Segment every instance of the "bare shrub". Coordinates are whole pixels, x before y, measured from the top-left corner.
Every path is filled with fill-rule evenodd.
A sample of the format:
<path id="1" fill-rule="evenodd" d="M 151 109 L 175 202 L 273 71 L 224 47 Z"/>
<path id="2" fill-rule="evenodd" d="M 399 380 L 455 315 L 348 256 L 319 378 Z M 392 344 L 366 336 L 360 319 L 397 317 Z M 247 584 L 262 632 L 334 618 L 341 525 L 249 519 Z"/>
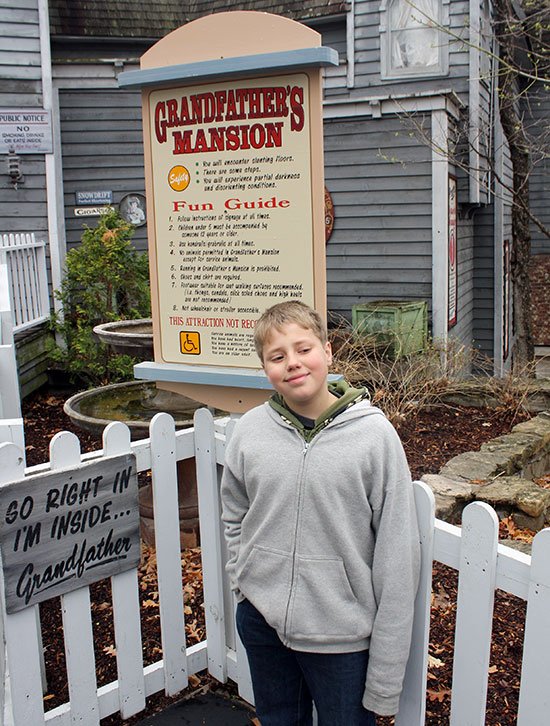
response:
<path id="1" fill-rule="evenodd" d="M 449 339 L 445 345 L 430 341 L 425 350 L 405 356 L 388 356 L 388 346 L 381 346 L 376 336 L 364 334 L 358 335 L 349 322 L 343 317 L 331 315 L 331 327 L 329 335 L 333 351 L 332 373 L 340 373 L 351 385 L 365 385 L 370 393 L 372 403 L 380 407 L 394 424 L 413 418 L 420 409 L 443 403 L 455 394 L 481 396 L 487 405 L 518 411 L 525 407 L 530 385 L 527 375 L 510 374 L 503 378 L 494 378 L 492 361 L 485 356 L 453 339 Z"/>

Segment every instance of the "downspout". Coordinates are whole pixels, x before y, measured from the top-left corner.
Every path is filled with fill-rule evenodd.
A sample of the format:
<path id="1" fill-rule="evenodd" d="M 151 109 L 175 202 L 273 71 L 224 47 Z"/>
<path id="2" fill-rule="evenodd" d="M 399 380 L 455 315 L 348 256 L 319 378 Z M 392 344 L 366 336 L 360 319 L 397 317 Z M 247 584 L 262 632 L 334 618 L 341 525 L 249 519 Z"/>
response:
<path id="1" fill-rule="evenodd" d="M 347 66 L 347 88 L 354 88 L 355 84 L 355 0 L 351 0 L 350 4 L 350 8 L 346 16 L 346 44 Z"/>
<path id="2" fill-rule="evenodd" d="M 44 109 L 50 110 L 52 121 L 53 145 L 53 153 L 45 155 L 45 163 L 47 202 L 47 211 L 53 306 L 56 312 L 61 312 L 61 304 L 53 295 L 53 291 L 61 288 L 62 273 L 66 251 L 65 233 L 63 207 L 63 197 L 60 126 L 59 119 L 59 106 L 57 93 L 53 88 L 48 0 L 38 0 L 42 81 L 43 105 Z"/>
<path id="3" fill-rule="evenodd" d="M 482 172 L 481 167 L 482 162 L 480 153 L 481 147 L 480 80 L 481 67 L 480 63 L 481 43 L 481 21 L 480 0 L 470 0 L 469 7 L 470 24 L 469 53 L 469 99 L 468 103 L 469 123 L 468 129 L 470 182 L 469 187 L 469 201 L 473 204 L 479 204 L 481 199 L 480 189 Z"/>
<path id="4" fill-rule="evenodd" d="M 504 276 L 503 253 L 504 227 L 504 209 L 503 188 L 498 180 L 503 178 L 504 168 L 504 146 L 505 142 L 500 119 L 497 114 L 495 121 L 495 155 L 494 159 L 495 171 L 494 182 L 495 186 L 493 218 L 494 223 L 493 238 L 493 276 L 494 282 L 493 305 L 493 355 L 494 367 L 493 374 L 498 377 L 503 377 L 505 369 L 505 363 L 503 356 L 504 322 L 503 318 L 505 293 L 503 287 Z M 495 96 L 497 92 L 495 88 Z"/>

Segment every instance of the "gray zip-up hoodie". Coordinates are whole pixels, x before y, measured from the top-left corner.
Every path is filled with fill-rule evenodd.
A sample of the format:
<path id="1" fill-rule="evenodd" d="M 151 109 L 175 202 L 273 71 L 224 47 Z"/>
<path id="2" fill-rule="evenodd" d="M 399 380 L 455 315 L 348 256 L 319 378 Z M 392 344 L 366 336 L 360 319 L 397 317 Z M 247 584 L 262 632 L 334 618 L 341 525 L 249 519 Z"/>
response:
<path id="1" fill-rule="evenodd" d="M 284 416 L 268 402 L 247 412 L 238 422 L 227 448 L 222 486 L 223 517 L 229 552 L 227 569 L 239 599 L 247 598 L 277 631 L 283 643 L 292 649 L 313 652 L 350 652 L 369 648 L 369 661 L 363 706 L 381 715 L 396 714 L 410 643 L 414 601 L 419 571 L 419 541 L 410 474 L 400 440 L 382 412 L 361 399 L 334 417 L 321 416 L 316 422 L 318 431 L 307 444 L 291 416 Z"/>

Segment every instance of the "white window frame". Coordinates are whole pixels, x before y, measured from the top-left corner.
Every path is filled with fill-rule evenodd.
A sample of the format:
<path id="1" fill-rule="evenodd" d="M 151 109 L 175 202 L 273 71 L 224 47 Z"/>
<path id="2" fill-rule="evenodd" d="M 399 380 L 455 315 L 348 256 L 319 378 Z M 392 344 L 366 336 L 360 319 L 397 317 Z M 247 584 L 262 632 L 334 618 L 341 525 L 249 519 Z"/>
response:
<path id="1" fill-rule="evenodd" d="M 386 80 L 420 79 L 434 77 L 447 76 L 449 69 L 448 36 L 444 31 L 439 31 L 440 41 L 438 47 L 438 61 L 436 65 L 427 66 L 423 69 L 416 65 L 413 69 L 392 67 L 391 52 L 390 5 L 396 0 L 382 0 L 380 7 L 380 45 L 381 67 L 381 79 Z M 449 0 L 439 0 L 441 16 L 439 22 L 442 27 L 449 27 Z M 410 4 L 414 6 L 416 0 L 409 0 Z"/>

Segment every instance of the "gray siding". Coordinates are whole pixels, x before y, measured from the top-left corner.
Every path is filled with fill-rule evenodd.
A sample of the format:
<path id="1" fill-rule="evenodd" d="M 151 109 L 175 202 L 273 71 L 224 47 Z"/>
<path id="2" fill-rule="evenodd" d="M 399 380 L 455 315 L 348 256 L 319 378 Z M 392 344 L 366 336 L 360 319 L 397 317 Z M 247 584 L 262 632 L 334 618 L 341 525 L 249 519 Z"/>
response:
<path id="1" fill-rule="evenodd" d="M 115 207 L 125 195 L 131 192 L 144 194 L 143 147 L 141 96 L 139 92 L 112 90 L 97 91 L 64 91 L 60 93 L 60 102 L 66 231 L 68 248 L 79 242 L 85 223 L 92 228 L 97 221 L 97 217 L 75 217 L 74 210 L 76 204 L 75 191 L 113 190 L 113 202 Z M 137 228 L 132 239 L 138 249 L 146 249 L 147 243 L 146 225 Z"/>
<path id="2" fill-rule="evenodd" d="M 490 358 L 494 358 L 494 242 L 493 207 L 492 205 L 477 212 L 474 219 L 475 240 L 474 259 L 474 299 L 475 313 L 473 333 L 475 347 L 482 353 Z"/>
<path id="3" fill-rule="evenodd" d="M 500 254 L 504 240 L 512 241 L 511 230 L 511 208 L 509 192 L 503 191 L 500 195 L 500 199 L 493 198 L 493 203 L 480 209 L 474 216 L 475 247 L 474 252 L 474 307 L 475 311 L 474 326 L 474 336 L 475 346 L 484 354 L 493 359 L 501 352 L 494 350 L 495 320 L 495 304 L 501 305 L 502 301 L 495 301 L 495 269 L 496 265 L 495 250 Z M 505 185 L 512 185 L 512 172 L 506 142 L 504 146 L 500 153 L 504 154 L 502 175 Z M 502 206 L 503 210 L 503 227 L 502 240 L 495 239 L 495 205 Z"/>
<path id="4" fill-rule="evenodd" d="M 327 245 L 327 284 L 329 309 L 348 316 L 352 305 L 365 301 L 379 299 L 431 300 L 431 172 L 430 151 L 404 132 L 402 123 L 395 116 L 378 119 L 347 119 L 325 122 L 325 183 L 331 194 L 335 208 L 334 231 Z"/>
<path id="5" fill-rule="evenodd" d="M 0 106 L 6 107 L 14 103 L 24 103 L 24 105 L 40 105 L 41 83 L 41 67 L 38 8 L 36 0 L 3 0 L 0 4 L 0 77 L 4 81 L 0 85 Z"/>
<path id="6" fill-rule="evenodd" d="M 0 0 L 0 108 L 37 108 L 42 106 L 42 91 L 38 9 L 36 0 Z M 1 174 L 0 191 L 0 232 L 36 232 L 43 238 L 47 233 L 47 220 L 44 155 L 21 154 L 21 169 L 24 175 L 24 182 L 19 184 L 17 191 L 6 175 Z M 0 154 L 0 164 L 5 164 L 5 156 Z"/>
<path id="7" fill-rule="evenodd" d="M 356 86 L 352 94 L 365 95 L 380 95 L 382 86 L 387 86 L 394 93 L 416 93 L 424 91 L 434 92 L 452 87 L 460 95 L 467 96 L 468 89 L 469 57 L 467 47 L 449 37 L 449 76 L 421 79 L 381 80 L 380 75 L 381 66 L 380 41 L 380 0 L 368 0 L 368 2 L 356 2 L 355 32 L 356 64 Z M 468 32 L 468 0 L 452 0 L 449 4 L 449 25 L 453 34 L 461 36 Z"/>

